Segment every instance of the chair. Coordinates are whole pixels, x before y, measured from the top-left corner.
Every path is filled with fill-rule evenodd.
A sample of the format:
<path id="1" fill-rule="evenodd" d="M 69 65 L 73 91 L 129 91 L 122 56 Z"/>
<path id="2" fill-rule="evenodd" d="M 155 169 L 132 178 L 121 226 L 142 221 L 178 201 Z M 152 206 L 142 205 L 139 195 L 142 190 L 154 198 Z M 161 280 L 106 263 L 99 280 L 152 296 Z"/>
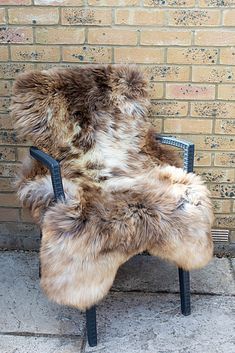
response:
<path id="1" fill-rule="evenodd" d="M 34 147 L 30 147 L 30 152 L 31 156 L 36 160 L 40 162 L 49 169 L 51 175 L 51 179 L 53 187 L 55 199 L 58 200 L 64 198 L 64 192 L 63 188 L 59 162 L 54 159 L 50 156 L 42 151 Z M 183 150 L 184 154 L 183 160 L 184 162 L 184 170 L 189 173 L 193 171 L 194 155 L 194 144 L 181 140 L 179 140 L 173 137 L 163 136 L 157 136 L 156 138 L 163 144 L 170 145 Z M 187 316 L 191 314 L 190 297 L 190 276 L 189 272 L 179 268 L 179 281 L 180 289 L 181 307 L 181 311 L 184 316 Z M 86 311 L 86 325 L 88 342 L 91 347 L 97 346 L 97 336 L 96 313 L 96 307 L 94 306 Z"/>
<path id="2" fill-rule="evenodd" d="M 15 126 L 21 136 L 32 141 L 31 155 L 35 160 L 26 158 L 18 178 L 18 194 L 24 206 L 29 208 L 35 221 L 40 225 L 43 235 L 41 245 L 40 260 L 42 271 L 41 285 L 46 295 L 53 301 L 86 311 L 88 343 L 92 346 L 97 345 L 96 317 L 95 305 L 108 293 L 119 267 L 131 257 L 144 251 L 174 263 L 179 267 L 179 275 L 182 315 L 190 315 L 190 290 L 189 271 L 205 266 L 212 258 L 213 250 L 211 231 L 213 216 L 209 192 L 200 177 L 192 174 L 193 168 L 194 145 L 171 137 L 159 136 L 147 119 L 150 105 L 147 92 L 147 84 L 141 72 L 131 66 L 86 66 L 61 70 L 57 68 L 46 71 L 35 71 L 22 74 L 13 85 L 12 116 L 15 120 Z M 178 155 L 164 144 L 184 150 L 184 172 L 180 167 Z"/>

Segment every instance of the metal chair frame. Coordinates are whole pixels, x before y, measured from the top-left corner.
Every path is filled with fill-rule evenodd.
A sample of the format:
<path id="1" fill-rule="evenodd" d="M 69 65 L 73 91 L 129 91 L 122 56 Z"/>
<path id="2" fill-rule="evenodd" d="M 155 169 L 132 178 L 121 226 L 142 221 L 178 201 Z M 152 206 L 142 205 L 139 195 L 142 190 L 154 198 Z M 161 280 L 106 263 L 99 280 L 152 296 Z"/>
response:
<path id="1" fill-rule="evenodd" d="M 30 155 L 35 159 L 40 162 L 49 169 L 51 176 L 52 183 L 55 197 L 55 200 L 64 199 L 65 197 L 62 181 L 61 174 L 60 166 L 59 162 L 47 154 L 40 150 L 35 147 L 30 147 Z M 183 150 L 184 154 L 183 160 L 184 162 L 184 170 L 187 172 L 193 172 L 194 158 L 194 144 L 186 141 L 177 139 L 173 137 L 159 135 L 155 138 L 163 144 L 174 146 Z M 179 275 L 180 294 L 181 302 L 181 311 L 184 316 L 187 316 L 191 314 L 190 291 L 190 276 L 189 272 L 180 268 L 178 269 Z M 96 313 L 96 307 L 94 306 L 86 311 L 86 324 L 88 343 L 91 347 L 97 346 L 97 336 Z"/>

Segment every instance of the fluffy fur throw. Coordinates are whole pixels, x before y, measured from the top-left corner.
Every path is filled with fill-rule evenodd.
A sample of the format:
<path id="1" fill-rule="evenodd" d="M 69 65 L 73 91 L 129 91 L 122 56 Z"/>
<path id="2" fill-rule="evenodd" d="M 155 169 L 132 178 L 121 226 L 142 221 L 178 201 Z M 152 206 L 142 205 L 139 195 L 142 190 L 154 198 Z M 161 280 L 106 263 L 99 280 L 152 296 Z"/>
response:
<path id="1" fill-rule="evenodd" d="M 15 81 L 12 111 L 19 134 L 31 140 L 34 145 L 60 161 L 66 200 L 54 202 L 52 185 L 48 171 L 39 163 L 29 159 L 25 161 L 18 182 L 19 196 L 25 206 L 30 209 L 35 220 L 40 224 L 43 234 L 40 253 L 42 274 L 41 284 L 48 297 L 59 303 L 85 309 L 100 301 L 107 293 L 111 286 L 119 266 L 134 255 L 146 250 L 150 253 L 172 262 L 184 269 L 189 270 L 205 266 L 212 257 L 211 223 L 213 218 L 209 194 L 200 177 L 193 174 L 186 174 L 179 166 L 178 159 L 171 149 L 156 143 L 155 132 L 147 121 L 149 102 L 147 95 L 146 83 L 139 71 L 131 66 L 88 66 L 72 69 L 54 69 L 46 71 L 36 71 L 23 74 Z"/>

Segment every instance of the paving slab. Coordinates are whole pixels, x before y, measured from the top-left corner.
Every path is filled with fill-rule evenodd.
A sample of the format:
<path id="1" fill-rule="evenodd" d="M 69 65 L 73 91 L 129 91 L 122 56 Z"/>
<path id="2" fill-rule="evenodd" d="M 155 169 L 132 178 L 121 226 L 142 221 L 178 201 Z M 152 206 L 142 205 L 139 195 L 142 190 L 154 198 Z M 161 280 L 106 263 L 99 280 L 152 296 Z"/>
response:
<path id="1" fill-rule="evenodd" d="M 115 282 L 113 286 L 113 290 L 120 291 L 133 291 L 160 292 L 179 292 L 178 272 L 177 268 L 171 264 L 161 260 L 156 257 L 145 255 L 139 255 L 132 258 L 119 269 Z M 191 293 L 197 293 L 214 294 L 235 295 L 235 284 L 233 280 L 233 275 L 229 259 L 225 258 L 215 258 L 204 268 L 199 270 L 191 271 Z"/>
<path id="2" fill-rule="evenodd" d="M 31 332 L 45 334 L 70 334 L 81 335 L 84 331 L 85 324 L 84 315 L 78 310 L 58 305 L 48 301 L 41 289 L 39 284 L 38 265 L 38 254 L 34 252 L 0 252 L 0 284 L 0 308 L 1 312 L 0 319 L 0 332 Z"/>
<path id="3" fill-rule="evenodd" d="M 1 353 L 80 353 L 82 348 L 82 342 L 81 338 L 53 337 L 36 337 L 14 336 L 0 335 L 0 348 Z"/>
<path id="4" fill-rule="evenodd" d="M 185 317 L 180 314 L 180 305 L 178 296 L 173 294 L 145 293 L 135 293 L 112 293 L 97 307 L 98 323 L 98 346 L 94 348 L 86 346 L 85 352 L 119 353 L 235 353 L 235 348 L 234 331 L 235 325 L 234 316 L 232 312 L 235 308 L 235 301 L 233 297 L 192 295 L 192 315 Z"/>
<path id="5" fill-rule="evenodd" d="M 233 259 L 216 259 L 203 270 L 192 272 L 192 290 L 196 293 L 204 293 L 208 295 L 192 295 L 192 315 L 187 317 L 182 316 L 180 312 L 180 299 L 178 294 L 160 292 L 174 292 L 178 290 L 178 275 L 175 267 L 154 257 L 141 255 L 132 259 L 121 268 L 118 274 L 114 289 L 97 308 L 98 328 L 98 346 L 92 349 L 88 346 L 81 348 L 85 330 L 84 316 L 80 311 L 51 303 L 42 292 L 39 285 L 38 270 L 38 254 L 34 252 L 21 252 L 8 251 L 0 253 L 0 308 L 1 312 L 0 319 L 0 353 L 75 353 L 96 351 L 106 353 L 235 353 L 234 335 L 235 321 L 232 310 L 235 310 L 234 283 L 232 272 Z"/>
<path id="6" fill-rule="evenodd" d="M 20 223 L 10 222 L 0 223 L 0 249 L 21 249 L 38 250 L 40 243 L 40 229 L 36 224 L 26 223 L 18 222 Z"/>

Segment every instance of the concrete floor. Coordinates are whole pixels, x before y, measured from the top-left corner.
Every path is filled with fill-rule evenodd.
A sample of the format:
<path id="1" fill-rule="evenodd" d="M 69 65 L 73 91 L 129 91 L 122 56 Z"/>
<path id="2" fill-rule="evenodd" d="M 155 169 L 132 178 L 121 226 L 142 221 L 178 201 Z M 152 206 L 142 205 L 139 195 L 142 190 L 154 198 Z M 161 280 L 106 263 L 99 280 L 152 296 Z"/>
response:
<path id="1" fill-rule="evenodd" d="M 153 257 L 141 255 L 133 258 L 120 269 L 112 290 L 106 298 L 97 308 L 98 330 L 98 347 L 90 348 L 87 344 L 86 339 L 84 315 L 77 310 L 66 307 L 62 307 L 48 301 L 39 287 L 38 270 L 38 252 L 23 252 L 8 251 L 0 253 L 1 282 L 0 293 L 0 353 L 77 353 L 84 352 L 124 353 L 235 353 L 235 316 L 233 311 L 235 307 L 235 287 L 233 267 L 235 263 L 234 259 L 221 259 L 215 258 L 206 268 L 191 273 L 192 303 L 192 316 L 185 317 L 180 314 L 180 304 L 178 290 L 178 280 L 176 268 Z"/>

